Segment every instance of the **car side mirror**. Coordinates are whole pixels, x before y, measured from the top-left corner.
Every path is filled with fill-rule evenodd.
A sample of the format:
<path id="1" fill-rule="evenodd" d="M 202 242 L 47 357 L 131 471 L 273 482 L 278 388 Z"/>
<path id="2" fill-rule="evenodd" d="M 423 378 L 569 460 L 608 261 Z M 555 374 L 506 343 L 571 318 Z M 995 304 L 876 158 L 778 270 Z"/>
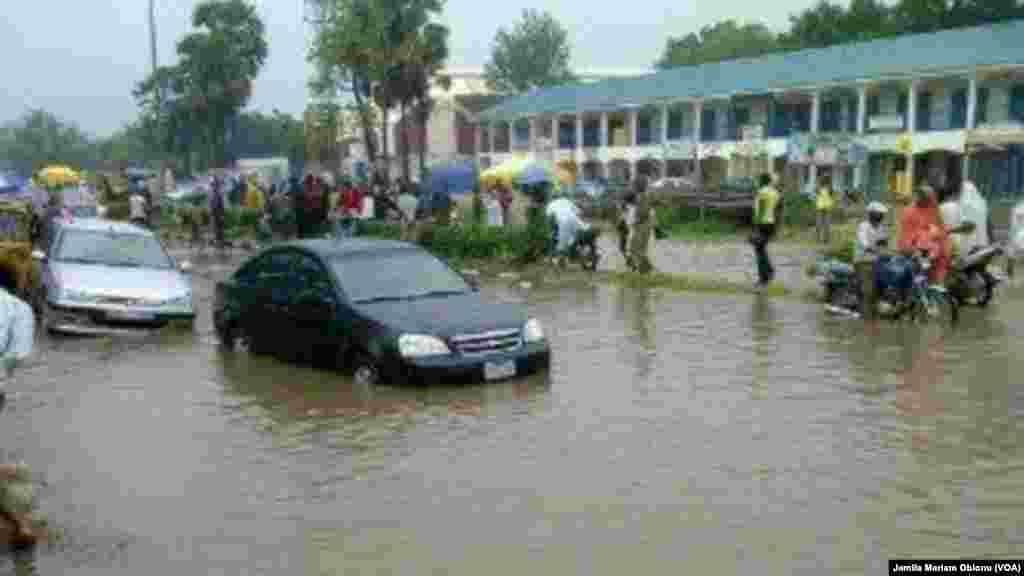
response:
<path id="1" fill-rule="evenodd" d="M 190 274 L 193 268 L 191 261 L 186 260 L 181 262 L 179 266 L 179 270 L 183 273 Z"/>
<path id="2" fill-rule="evenodd" d="M 36 261 L 45 261 L 46 257 L 45 253 L 41 250 L 36 249 L 31 252 L 31 258 Z"/>

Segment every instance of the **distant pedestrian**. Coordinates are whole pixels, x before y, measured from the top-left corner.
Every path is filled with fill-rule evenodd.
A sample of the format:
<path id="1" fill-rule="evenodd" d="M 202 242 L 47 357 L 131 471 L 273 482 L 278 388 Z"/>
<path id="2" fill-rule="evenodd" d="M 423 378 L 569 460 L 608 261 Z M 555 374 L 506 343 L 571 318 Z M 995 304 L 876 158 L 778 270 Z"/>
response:
<path id="1" fill-rule="evenodd" d="M 635 215 L 629 231 L 629 250 L 630 254 L 627 262 L 632 270 L 646 275 L 654 269 L 649 256 L 649 250 L 650 238 L 653 234 L 654 216 L 648 192 L 648 180 L 646 176 L 640 175 L 635 179 L 633 193 L 635 197 Z"/>
<path id="2" fill-rule="evenodd" d="M 213 178 L 211 183 L 209 203 L 210 216 L 215 238 L 216 245 L 218 249 L 222 249 L 226 246 L 224 233 L 225 219 L 224 183 L 221 177 L 218 175 Z"/>
<path id="3" fill-rule="evenodd" d="M 765 173 L 759 177 L 759 189 L 755 196 L 753 210 L 754 216 L 753 220 L 754 230 L 750 240 L 754 248 L 758 273 L 758 280 L 755 287 L 761 289 L 769 285 L 775 278 L 775 270 L 767 251 L 767 244 L 774 238 L 777 227 L 776 214 L 780 199 L 779 191 L 772 185 L 773 180 L 770 174 Z"/>
<path id="4" fill-rule="evenodd" d="M 816 212 L 816 233 L 818 242 L 824 244 L 829 244 L 831 239 L 830 230 L 834 205 L 834 197 L 830 178 L 826 176 L 822 180 L 817 191 L 815 202 Z"/>
<path id="5" fill-rule="evenodd" d="M 145 195 L 141 191 L 137 191 L 129 197 L 129 203 L 130 221 L 134 224 L 141 227 L 148 227 L 147 208 L 147 203 Z"/>

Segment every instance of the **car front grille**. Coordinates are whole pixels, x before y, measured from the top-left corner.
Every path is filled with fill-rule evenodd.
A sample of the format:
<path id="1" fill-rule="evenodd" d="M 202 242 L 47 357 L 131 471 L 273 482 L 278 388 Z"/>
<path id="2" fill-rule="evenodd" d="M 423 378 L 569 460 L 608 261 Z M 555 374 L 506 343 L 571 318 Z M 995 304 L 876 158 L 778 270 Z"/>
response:
<path id="1" fill-rule="evenodd" d="M 97 299 L 97 303 L 124 306 L 151 306 L 157 303 L 148 299 L 116 296 L 102 296 Z"/>
<path id="2" fill-rule="evenodd" d="M 512 329 L 475 334 L 459 335 L 451 339 L 455 349 L 459 354 L 470 356 L 480 356 L 516 350 L 522 346 L 522 336 L 520 330 Z"/>

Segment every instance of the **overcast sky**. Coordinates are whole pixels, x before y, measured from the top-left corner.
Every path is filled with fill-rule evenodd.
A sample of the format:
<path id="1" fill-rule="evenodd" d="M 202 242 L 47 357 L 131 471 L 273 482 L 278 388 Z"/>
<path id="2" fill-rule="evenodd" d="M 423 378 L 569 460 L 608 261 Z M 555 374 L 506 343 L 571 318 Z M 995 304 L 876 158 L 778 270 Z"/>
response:
<path id="1" fill-rule="evenodd" d="M 4 86 L 0 93 L 0 123 L 12 120 L 31 107 L 45 108 L 95 134 L 108 134 L 136 116 L 136 110 L 131 94 L 134 84 L 150 71 L 147 0 L 7 0 L 0 23 L 0 51 Z M 635 0 L 629 3 L 562 0 L 555 2 L 447 0 L 444 19 L 452 30 L 450 66 L 480 66 L 487 60 L 491 40 L 498 27 L 514 21 L 525 7 L 547 9 L 569 29 L 572 42 L 574 65 L 584 67 L 650 67 L 670 35 L 684 34 L 726 17 L 759 19 L 774 28 L 784 27 L 789 14 L 811 5 L 813 0 L 775 0 L 769 3 L 738 0 Z M 308 31 L 303 24 L 303 0 L 254 0 L 268 31 L 269 59 L 255 84 L 251 107 L 269 111 L 275 108 L 298 115 L 304 107 L 309 66 L 304 61 Z M 175 41 L 188 30 L 191 8 L 198 0 L 156 0 L 159 61 L 162 65 L 173 62 Z"/>

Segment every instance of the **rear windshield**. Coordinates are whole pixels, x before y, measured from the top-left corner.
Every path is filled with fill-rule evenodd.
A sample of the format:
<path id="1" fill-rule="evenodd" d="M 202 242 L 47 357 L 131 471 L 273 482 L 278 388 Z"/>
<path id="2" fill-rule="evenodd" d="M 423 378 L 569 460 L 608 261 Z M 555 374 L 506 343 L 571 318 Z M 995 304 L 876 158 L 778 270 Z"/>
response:
<path id="1" fill-rule="evenodd" d="M 422 250 L 400 250 L 339 257 L 331 261 L 331 265 L 346 295 L 354 303 L 385 299 L 410 298 L 442 293 L 463 293 L 471 290 L 463 278 L 434 256 Z"/>

